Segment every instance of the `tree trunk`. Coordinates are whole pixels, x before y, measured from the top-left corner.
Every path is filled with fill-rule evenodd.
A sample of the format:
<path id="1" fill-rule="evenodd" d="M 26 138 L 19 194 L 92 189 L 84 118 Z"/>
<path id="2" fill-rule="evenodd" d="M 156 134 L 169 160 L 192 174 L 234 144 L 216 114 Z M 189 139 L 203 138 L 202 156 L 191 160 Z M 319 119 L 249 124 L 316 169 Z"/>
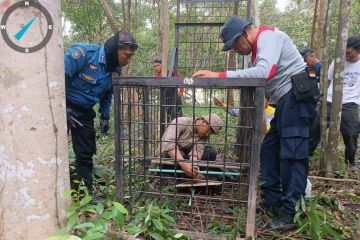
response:
<path id="1" fill-rule="evenodd" d="M 125 30 L 128 31 L 130 31 L 131 27 L 131 0 L 128 0 L 127 7 L 127 19 L 126 23 L 127 23 Z"/>
<path id="2" fill-rule="evenodd" d="M 323 48 L 324 48 L 324 26 L 326 14 L 326 5 L 327 0 L 320 0 L 319 5 L 319 17 L 318 24 L 317 35 L 318 43 L 316 49 L 315 47 L 316 55 L 317 57 L 321 56 Z"/>
<path id="3" fill-rule="evenodd" d="M 316 30 L 315 29 L 317 17 L 318 8 L 319 0 L 315 0 L 314 12 L 313 15 L 312 26 L 310 42 L 310 48 L 314 49 L 314 44 L 315 32 Z"/>
<path id="4" fill-rule="evenodd" d="M 123 18 L 123 29 L 126 29 L 127 25 L 126 7 L 125 0 L 121 0 L 121 4 L 122 8 L 121 7 Z"/>
<path id="5" fill-rule="evenodd" d="M 234 51 L 229 51 L 227 55 L 227 66 L 229 70 L 235 70 L 234 68 L 234 64 L 235 56 Z M 234 105 L 235 98 L 234 97 L 234 91 L 233 89 L 229 89 L 228 92 L 229 98 L 229 102 L 228 100 L 227 104 L 229 107 L 233 107 Z M 233 11 L 233 15 L 238 15 L 239 3 L 240 2 L 234 2 Z"/>
<path id="6" fill-rule="evenodd" d="M 119 29 L 112 14 L 112 12 L 106 0 L 99 0 L 100 3 L 102 8 L 109 23 L 111 29 L 114 33 L 118 31 Z"/>
<path id="7" fill-rule="evenodd" d="M 162 76 L 165 77 L 167 76 L 168 64 L 168 60 L 169 40 L 169 18 L 168 1 L 166 0 L 161 0 L 161 18 L 162 26 L 161 30 L 162 32 L 161 37 L 162 35 Z"/>
<path id="8" fill-rule="evenodd" d="M 321 102 L 321 115 L 320 119 L 321 139 L 321 150 L 319 162 L 319 170 L 322 174 L 325 169 L 325 155 L 327 135 L 327 100 L 328 78 L 328 55 L 330 32 L 330 24 L 331 14 L 333 7 L 333 1 L 328 0 L 326 4 L 326 18 L 324 24 L 325 25 L 321 28 L 325 31 L 322 33 L 323 37 L 323 41 L 321 46 L 322 48 L 322 68 L 320 81 L 322 99 Z"/>
<path id="9" fill-rule="evenodd" d="M 348 35 L 349 20 L 350 6 L 350 0 L 340 0 L 339 16 L 339 20 L 337 36 L 336 51 L 334 71 L 333 86 L 333 91 L 332 108 L 330 125 L 328 137 L 327 150 L 325 153 L 326 165 L 326 176 L 331 176 L 335 166 L 336 168 L 337 159 L 339 136 L 340 125 L 342 104 L 342 97 L 343 81 L 345 61 L 345 54 Z"/>
<path id="10" fill-rule="evenodd" d="M 55 233 L 66 221 L 65 210 L 69 205 L 69 201 L 64 198 L 64 191 L 69 189 L 69 175 L 65 107 L 64 67 L 60 1 L 39 1 L 49 11 L 53 21 L 53 35 L 45 47 L 33 53 L 20 53 L 10 48 L 4 41 L 0 41 L 0 56 L 7 56 L 0 59 L 0 71 L 0 161 L 0 239 L 7 240 L 18 239 L 43 239 Z M 35 25 L 24 35 L 28 44 L 37 44 L 39 37 L 45 35 L 42 29 L 47 29 L 45 18 L 40 15 L 39 22 Z M 31 12 L 26 12 L 7 23 L 7 29 L 16 29 L 33 16 Z"/>
<path id="11" fill-rule="evenodd" d="M 259 0 L 252 0 L 251 4 L 253 20 L 253 25 L 256 29 L 257 28 L 260 26 L 259 11 Z"/>

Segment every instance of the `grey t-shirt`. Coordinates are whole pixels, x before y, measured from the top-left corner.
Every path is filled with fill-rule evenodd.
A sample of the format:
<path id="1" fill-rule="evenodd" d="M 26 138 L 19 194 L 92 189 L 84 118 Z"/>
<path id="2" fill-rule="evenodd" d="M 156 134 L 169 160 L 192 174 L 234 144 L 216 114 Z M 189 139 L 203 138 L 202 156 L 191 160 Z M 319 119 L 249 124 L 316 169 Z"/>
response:
<path id="1" fill-rule="evenodd" d="M 267 80 L 265 90 L 265 94 L 268 99 L 270 99 L 270 104 L 277 104 L 278 102 L 292 87 L 290 76 L 304 71 L 306 65 L 302 57 L 294 44 L 288 35 L 283 32 L 273 28 L 262 26 L 260 28 L 254 44 L 252 53 L 253 67 L 251 68 L 234 71 L 226 71 L 226 77 L 255 78 L 266 78 Z"/>

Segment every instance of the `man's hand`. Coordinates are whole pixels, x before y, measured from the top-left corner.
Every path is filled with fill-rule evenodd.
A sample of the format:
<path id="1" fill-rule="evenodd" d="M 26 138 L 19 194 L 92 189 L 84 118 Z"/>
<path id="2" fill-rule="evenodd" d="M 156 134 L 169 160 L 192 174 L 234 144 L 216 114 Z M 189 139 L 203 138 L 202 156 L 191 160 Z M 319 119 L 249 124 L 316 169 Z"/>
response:
<path id="1" fill-rule="evenodd" d="M 109 127 L 109 115 L 102 114 L 100 117 L 100 132 L 104 134 L 107 134 Z"/>
<path id="2" fill-rule="evenodd" d="M 79 116 L 79 114 L 70 108 L 66 108 L 66 112 L 68 128 L 69 127 L 75 128 L 79 127 L 83 127 L 83 124 L 78 120 Z"/>
<path id="3" fill-rule="evenodd" d="M 218 72 L 214 72 L 207 70 L 201 70 L 196 72 L 191 76 L 194 77 L 204 77 L 213 78 L 217 78 L 219 77 L 219 73 Z"/>
<path id="4" fill-rule="evenodd" d="M 193 168 L 191 163 L 187 163 L 181 162 L 183 163 L 179 163 L 179 165 L 184 172 L 188 177 L 192 177 L 194 179 L 201 179 L 201 175 L 198 166 L 193 166 Z"/>
<path id="5" fill-rule="evenodd" d="M 214 103 L 216 106 L 223 107 L 224 107 L 224 102 L 222 100 L 215 97 L 214 97 L 213 101 L 214 99 Z"/>

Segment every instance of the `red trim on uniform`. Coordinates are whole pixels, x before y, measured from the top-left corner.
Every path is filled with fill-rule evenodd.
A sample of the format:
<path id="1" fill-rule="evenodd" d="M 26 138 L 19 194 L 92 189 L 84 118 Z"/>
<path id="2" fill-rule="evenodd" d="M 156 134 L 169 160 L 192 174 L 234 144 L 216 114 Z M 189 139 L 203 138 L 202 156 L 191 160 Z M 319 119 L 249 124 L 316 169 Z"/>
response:
<path id="1" fill-rule="evenodd" d="M 267 30 L 274 31 L 275 29 L 274 27 L 264 26 L 260 26 L 259 30 L 256 36 L 255 41 L 253 44 L 252 49 L 252 60 L 251 58 L 252 63 L 255 63 L 257 51 L 257 41 L 259 36 L 262 32 Z"/>
<path id="2" fill-rule="evenodd" d="M 219 78 L 226 78 L 227 76 L 227 72 L 226 71 L 224 72 L 220 72 L 219 74 Z"/>
<path id="3" fill-rule="evenodd" d="M 179 89 L 179 93 L 182 94 L 185 92 L 185 88 L 184 87 L 180 87 Z"/>
<path id="4" fill-rule="evenodd" d="M 278 65 L 274 64 L 271 69 L 269 74 L 267 78 L 267 81 L 271 80 L 274 76 L 276 74 L 277 66 Z"/>

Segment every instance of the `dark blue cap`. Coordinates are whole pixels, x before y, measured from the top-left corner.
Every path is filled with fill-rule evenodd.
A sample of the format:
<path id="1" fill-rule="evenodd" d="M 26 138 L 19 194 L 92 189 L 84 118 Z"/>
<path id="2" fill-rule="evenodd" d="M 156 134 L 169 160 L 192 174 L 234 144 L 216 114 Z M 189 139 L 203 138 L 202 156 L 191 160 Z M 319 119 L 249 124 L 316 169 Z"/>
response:
<path id="1" fill-rule="evenodd" d="M 243 20 L 237 16 L 233 16 L 227 20 L 223 26 L 220 31 L 220 34 L 224 44 L 224 46 L 221 51 L 228 51 L 234 43 L 237 37 L 241 36 L 243 33 L 245 28 L 250 25 L 252 24 L 252 19 Z"/>
<path id="2" fill-rule="evenodd" d="M 315 52 L 314 51 L 314 50 L 310 48 L 307 48 L 302 51 L 300 53 L 304 59 L 309 55 Z"/>

